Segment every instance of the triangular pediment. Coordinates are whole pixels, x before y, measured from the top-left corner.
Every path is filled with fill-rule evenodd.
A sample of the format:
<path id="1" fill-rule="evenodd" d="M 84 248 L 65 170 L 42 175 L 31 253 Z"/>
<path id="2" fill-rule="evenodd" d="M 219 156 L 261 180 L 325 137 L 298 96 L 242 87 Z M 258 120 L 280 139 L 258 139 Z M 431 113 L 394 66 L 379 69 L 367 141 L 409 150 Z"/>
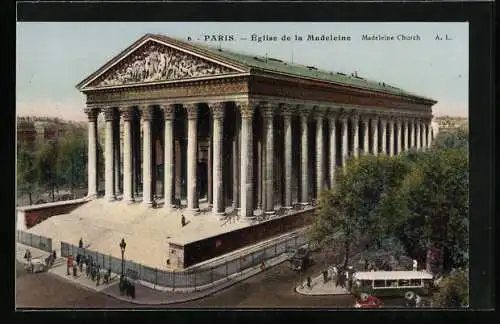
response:
<path id="1" fill-rule="evenodd" d="M 137 46 L 121 54 L 90 77 L 83 81 L 78 87 L 82 90 L 94 88 L 110 87 L 152 83 L 216 77 L 235 74 L 240 74 L 246 72 L 246 69 L 221 60 L 198 53 L 185 48 L 152 39 L 146 39 Z M 188 47 L 196 48 L 188 45 Z"/>

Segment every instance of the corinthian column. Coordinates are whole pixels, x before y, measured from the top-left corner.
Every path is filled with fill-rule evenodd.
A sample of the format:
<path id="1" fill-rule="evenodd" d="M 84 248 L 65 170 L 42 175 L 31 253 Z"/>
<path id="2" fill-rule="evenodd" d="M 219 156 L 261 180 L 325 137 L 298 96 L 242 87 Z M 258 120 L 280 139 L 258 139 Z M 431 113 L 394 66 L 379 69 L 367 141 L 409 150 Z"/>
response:
<path id="1" fill-rule="evenodd" d="M 232 154 L 233 168 L 233 175 L 232 173 L 233 181 L 233 202 L 232 200 L 233 209 L 239 208 L 240 204 L 239 202 L 240 198 L 239 192 L 240 186 L 239 184 L 240 170 L 239 166 L 240 162 L 239 148 L 241 144 L 240 143 L 240 119 L 238 118 L 234 123 L 235 130 L 234 133 L 232 145 L 233 155 Z"/>
<path id="2" fill-rule="evenodd" d="M 183 105 L 186 110 L 188 119 L 188 134 L 187 157 L 187 204 L 188 209 L 194 212 L 199 211 L 199 206 L 197 188 L 197 128 L 198 106 L 194 104 Z M 217 189 L 213 188 L 214 192 Z M 215 158 L 215 152 L 214 154 L 214 160 Z M 215 196 L 214 198 L 214 204 L 215 202 Z"/>
<path id="3" fill-rule="evenodd" d="M 365 116 L 365 115 L 361 117 L 361 121 L 363 130 L 363 147 L 362 149 L 363 155 L 368 155 L 369 153 L 369 116 Z"/>
<path id="4" fill-rule="evenodd" d="M 353 127 L 353 156 L 357 158 L 358 156 L 359 158 L 359 116 L 357 115 L 352 115 L 351 120 Z"/>
<path id="5" fill-rule="evenodd" d="M 121 145 L 120 122 L 120 110 L 116 108 L 115 113 L 115 118 L 113 122 L 114 124 L 113 130 L 114 144 L 113 151 L 114 149 L 114 179 L 115 195 L 119 195 L 121 187 L 120 181 L 121 161 Z"/>
<path id="6" fill-rule="evenodd" d="M 285 180 L 285 207 L 291 208 L 292 202 L 292 129 L 291 120 L 293 112 L 292 106 L 288 105 L 282 105 L 282 113 L 284 121 L 284 150 Z"/>
<path id="7" fill-rule="evenodd" d="M 209 105 L 212 112 L 213 120 L 213 177 L 212 175 L 213 183 L 213 211 L 218 214 L 223 214 L 225 208 L 224 204 L 223 185 L 222 151 L 223 127 L 224 107 L 223 103 L 218 103 Z"/>
<path id="8" fill-rule="evenodd" d="M 305 107 L 301 107 L 300 111 L 301 133 L 301 154 L 300 158 L 301 164 L 301 199 L 303 204 L 308 204 L 309 202 L 308 162 L 309 157 L 308 154 L 308 118 L 310 111 Z"/>
<path id="9" fill-rule="evenodd" d="M 346 116 L 342 116 L 341 119 L 341 132 L 342 148 L 341 148 L 342 166 L 345 170 L 346 165 L 347 157 L 349 153 L 348 146 L 348 119 Z"/>
<path id="10" fill-rule="evenodd" d="M 381 131 L 381 151 L 382 155 L 385 155 L 387 151 L 386 152 L 387 144 L 386 130 L 387 122 L 384 116 L 380 121 Z"/>
<path id="11" fill-rule="evenodd" d="M 396 128 L 397 146 L 397 154 L 401 154 L 402 150 L 402 122 L 400 117 L 399 116 L 396 120 Z"/>
<path id="12" fill-rule="evenodd" d="M 315 109 L 316 129 L 316 192 L 316 196 L 318 200 L 323 189 L 324 181 L 324 160 L 323 147 L 324 149 L 323 140 L 323 123 L 324 113 L 322 108 L 318 107 Z"/>
<path id="13" fill-rule="evenodd" d="M 379 117 L 375 116 L 371 119 L 371 132 L 372 148 L 372 152 L 374 155 L 378 155 L 379 151 L 378 142 L 378 118 Z"/>
<path id="14" fill-rule="evenodd" d="M 253 164 L 252 166 L 253 158 L 253 139 L 252 128 L 253 104 L 246 102 L 240 104 L 241 120 L 241 162 L 240 167 L 241 171 L 240 186 L 241 184 L 240 196 L 240 215 L 245 219 L 250 221 L 253 217 Z"/>
<path id="15" fill-rule="evenodd" d="M 175 105 L 163 105 L 164 121 L 164 198 L 164 208 L 171 209 L 173 206 L 172 201 L 173 203 L 174 161 L 174 128 L 173 123 L 175 115 Z"/>
<path id="16" fill-rule="evenodd" d="M 410 148 L 413 148 L 415 145 L 415 135 L 414 130 L 415 132 L 415 127 L 414 120 L 410 118 L 409 125 L 411 125 L 410 129 L 409 140 L 410 140 L 409 143 Z"/>
<path id="17" fill-rule="evenodd" d="M 334 188 L 335 183 L 336 161 L 337 157 L 336 152 L 336 119 L 334 115 L 332 114 L 335 112 L 330 112 L 329 121 L 329 145 L 330 143 L 329 152 L 329 161 L 330 189 Z"/>
<path id="18" fill-rule="evenodd" d="M 98 190 L 97 165 L 97 117 L 99 112 L 98 108 L 86 108 L 85 112 L 88 118 L 88 193 L 87 197 L 92 199 L 97 197 Z"/>
<path id="19" fill-rule="evenodd" d="M 389 156 L 394 156 L 394 120 L 391 116 L 388 121 L 389 131 L 388 135 L 389 139 Z"/>
<path id="20" fill-rule="evenodd" d="M 151 206 L 152 204 L 152 151 L 151 121 L 153 118 L 153 111 L 152 107 L 148 106 L 143 106 L 141 112 L 143 131 L 143 204 L 147 206 Z"/>
<path id="21" fill-rule="evenodd" d="M 427 126 L 427 140 L 426 147 L 429 148 L 431 147 L 432 141 L 432 134 L 431 130 L 432 128 L 431 123 L 432 122 L 428 121 Z"/>
<path id="22" fill-rule="evenodd" d="M 404 143 L 403 148 L 404 146 L 404 151 L 408 151 L 409 147 L 409 123 L 408 119 L 405 118 L 403 121 L 404 125 Z"/>
<path id="23" fill-rule="evenodd" d="M 132 164 L 132 141 L 131 122 L 134 117 L 134 112 L 133 107 L 124 107 L 121 111 L 122 115 L 124 130 L 124 135 L 123 142 L 124 140 L 123 161 L 123 200 L 127 203 L 131 203 L 134 201 L 133 196 L 132 183 L 133 179 Z"/>
<path id="24" fill-rule="evenodd" d="M 415 125 L 416 123 L 416 149 L 419 150 L 420 150 L 421 146 L 421 124 L 419 119 L 417 119 Z"/>
<path id="25" fill-rule="evenodd" d="M 274 142 L 273 133 L 273 124 L 274 106 L 269 103 L 262 103 L 261 110 L 264 121 L 265 133 L 265 147 L 266 151 L 265 158 L 265 186 L 266 202 L 265 211 L 268 215 L 274 213 L 274 194 L 273 183 L 274 179 L 273 170 L 273 162 L 274 150 L 273 146 Z"/>
<path id="26" fill-rule="evenodd" d="M 104 113 L 105 117 L 105 198 L 109 201 L 114 201 L 116 198 L 114 188 L 114 184 L 113 177 L 114 173 L 113 170 L 114 163 L 113 158 L 114 154 L 113 135 L 113 121 L 114 119 L 113 108 L 110 107 L 105 109 Z"/>

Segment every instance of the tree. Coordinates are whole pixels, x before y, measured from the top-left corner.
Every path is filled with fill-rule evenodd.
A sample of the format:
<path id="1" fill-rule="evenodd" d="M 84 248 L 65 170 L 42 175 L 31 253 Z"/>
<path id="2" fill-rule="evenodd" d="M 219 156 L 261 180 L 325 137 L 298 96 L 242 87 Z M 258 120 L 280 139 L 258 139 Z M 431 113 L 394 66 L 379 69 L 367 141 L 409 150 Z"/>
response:
<path id="1" fill-rule="evenodd" d="M 36 155 L 36 161 L 37 177 L 39 185 L 45 186 L 49 189 L 51 193 L 51 197 L 52 201 L 55 201 L 55 190 L 57 185 L 59 181 L 57 178 L 57 167 L 58 149 L 56 141 L 49 141 L 42 145 L 42 146 Z"/>
<path id="2" fill-rule="evenodd" d="M 432 146 L 437 149 L 455 148 L 459 148 L 468 149 L 468 141 L 469 143 L 468 130 L 464 127 L 459 127 L 455 129 L 450 129 L 444 130 L 439 132 L 433 142 Z"/>
<path id="3" fill-rule="evenodd" d="M 390 158 L 386 156 L 374 156 L 368 155 L 361 158 L 349 161 L 344 172 L 337 172 L 337 179 L 335 189 L 322 192 L 319 202 L 316 217 L 311 228 L 310 237 L 313 242 L 322 246 L 329 246 L 333 248 L 341 248 L 344 255 L 344 265 L 347 266 L 352 251 L 357 252 L 373 247 L 377 247 L 395 231 L 395 225 L 399 221 L 390 215 L 385 215 L 384 210 L 379 208 L 379 203 L 385 196 L 390 195 L 399 187 L 403 178 L 409 171 L 410 164 L 401 158 Z"/>
<path id="4" fill-rule="evenodd" d="M 58 179 L 60 182 L 59 186 L 69 185 L 71 189 L 72 194 L 74 194 L 74 188 L 84 184 L 86 179 L 85 169 L 86 165 L 87 149 L 85 134 L 77 129 L 72 129 L 67 131 L 66 136 L 58 141 L 58 148 L 57 163 Z"/>
<path id="5" fill-rule="evenodd" d="M 18 145 L 17 154 L 17 171 L 16 176 L 18 191 L 28 193 L 29 205 L 33 204 L 33 194 L 36 189 L 37 185 L 37 172 L 35 168 L 35 154 L 22 145 Z"/>
<path id="6" fill-rule="evenodd" d="M 439 283 L 437 291 L 433 293 L 432 297 L 432 301 L 435 307 L 446 307 L 450 308 L 465 307 L 468 305 L 468 270 L 464 269 L 459 269 L 452 272 L 449 276 L 445 278 Z"/>
<path id="7" fill-rule="evenodd" d="M 406 221 L 399 225 L 398 232 L 410 255 L 422 261 L 426 261 L 427 249 L 437 246 L 442 252 L 441 256 L 444 270 L 447 271 L 454 267 L 465 266 L 468 262 L 468 160 L 467 151 L 463 149 L 440 149 L 422 153 L 400 188 L 391 199 L 398 202 L 396 206 L 388 199 L 382 203 L 384 211 Z"/>

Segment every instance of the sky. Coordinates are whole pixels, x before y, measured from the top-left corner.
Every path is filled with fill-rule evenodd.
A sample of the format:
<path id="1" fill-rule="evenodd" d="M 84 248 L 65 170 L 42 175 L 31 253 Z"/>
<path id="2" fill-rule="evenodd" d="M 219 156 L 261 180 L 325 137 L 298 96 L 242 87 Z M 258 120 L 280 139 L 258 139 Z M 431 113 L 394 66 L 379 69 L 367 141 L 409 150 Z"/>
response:
<path id="1" fill-rule="evenodd" d="M 208 45 L 255 55 L 265 55 L 286 61 L 315 66 L 322 69 L 350 74 L 355 72 L 361 77 L 387 83 L 413 93 L 438 100 L 432 111 L 435 116 L 468 116 L 468 23 L 293 23 L 179 22 L 109 22 L 105 23 L 87 22 L 80 23 L 70 22 L 18 22 L 17 27 L 16 54 L 16 112 L 18 116 L 49 116 L 72 120 L 85 120 L 85 96 L 76 89 L 76 85 L 146 33 L 163 34 L 177 39 L 195 41 Z M 307 41 L 308 34 L 316 35 L 350 36 L 350 41 Z M 363 35 L 395 36 L 395 40 L 362 40 Z M 217 41 L 210 40 L 210 35 L 221 35 L 232 36 L 233 40 Z M 277 37 L 276 41 L 252 41 L 252 35 L 263 38 Z M 419 40 L 398 40 L 397 35 L 418 36 Z M 302 36 L 302 41 L 295 39 L 295 35 Z M 283 35 L 291 38 L 282 40 Z"/>

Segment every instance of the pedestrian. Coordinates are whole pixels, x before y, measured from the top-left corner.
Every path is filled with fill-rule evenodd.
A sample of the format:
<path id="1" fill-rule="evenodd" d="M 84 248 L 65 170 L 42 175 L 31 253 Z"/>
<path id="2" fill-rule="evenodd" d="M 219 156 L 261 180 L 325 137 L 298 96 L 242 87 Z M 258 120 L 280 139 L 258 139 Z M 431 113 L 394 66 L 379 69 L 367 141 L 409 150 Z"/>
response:
<path id="1" fill-rule="evenodd" d="M 85 258 L 85 256 L 82 256 L 81 261 L 80 259 L 79 268 L 81 274 L 83 271 L 83 266 Z"/>
<path id="2" fill-rule="evenodd" d="M 80 239 L 78 245 L 79 248 L 83 248 L 83 241 L 81 237 Z"/>
<path id="3" fill-rule="evenodd" d="M 183 228 L 186 224 L 186 220 L 184 215 L 181 215 L 181 224 Z"/>
<path id="4" fill-rule="evenodd" d="M 101 273 L 100 266 L 98 266 L 96 273 L 96 286 L 99 286 L 101 277 Z"/>
<path id="5" fill-rule="evenodd" d="M 310 290 L 312 288 L 311 283 L 311 278 L 309 275 L 307 278 L 307 286 Z"/>
<path id="6" fill-rule="evenodd" d="M 53 261 L 55 261 L 57 259 L 57 255 L 55 250 L 54 249 L 52 253 Z"/>
<path id="7" fill-rule="evenodd" d="M 24 257 L 29 263 L 31 260 L 31 253 L 29 249 L 26 249 L 26 251 Z"/>
<path id="8" fill-rule="evenodd" d="M 418 267 L 417 259 L 416 261 L 414 258 L 413 263 L 413 271 L 417 271 Z"/>
<path id="9" fill-rule="evenodd" d="M 72 268 L 73 262 L 73 258 L 70 254 L 70 256 L 68 256 L 67 263 L 67 275 L 70 275 L 70 268 Z"/>
<path id="10" fill-rule="evenodd" d="M 88 258 L 86 261 L 86 277 L 88 278 L 90 274 L 91 269 L 90 264 L 88 261 Z"/>
<path id="11" fill-rule="evenodd" d="M 328 274 L 327 270 L 325 270 L 322 272 L 323 276 L 323 281 L 325 285 L 328 279 Z"/>
<path id="12" fill-rule="evenodd" d="M 77 276 L 77 272 L 78 266 L 76 260 L 73 260 L 72 269 L 73 267 L 73 276 L 75 277 Z"/>
<path id="13" fill-rule="evenodd" d="M 95 281 L 95 276 L 96 274 L 95 269 L 96 271 L 94 264 L 92 264 L 91 267 L 91 280 L 94 281 Z"/>

